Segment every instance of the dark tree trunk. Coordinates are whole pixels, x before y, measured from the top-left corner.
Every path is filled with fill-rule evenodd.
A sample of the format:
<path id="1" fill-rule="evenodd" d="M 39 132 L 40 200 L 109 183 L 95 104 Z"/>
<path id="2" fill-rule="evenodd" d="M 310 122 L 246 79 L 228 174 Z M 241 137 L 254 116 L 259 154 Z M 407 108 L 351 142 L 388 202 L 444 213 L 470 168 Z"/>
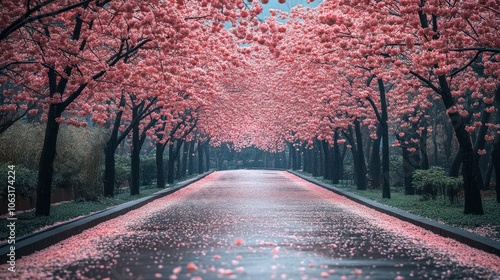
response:
<path id="1" fill-rule="evenodd" d="M 477 185 L 476 176 L 476 168 L 474 164 L 474 152 L 471 140 L 468 133 L 465 129 L 465 124 L 463 119 L 457 111 L 453 113 L 448 113 L 455 132 L 455 134 L 460 146 L 462 154 L 462 173 L 464 184 L 464 214 L 476 214 L 480 215 L 484 214 L 480 192 L 480 185 Z M 446 108 L 449 109 L 455 105 L 445 76 L 438 76 L 439 82 L 442 91 L 441 96 Z"/>
<path id="2" fill-rule="evenodd" d="M 436 93 L 440 95 L 445 107 L 448 111 L 448 115 L 452 123 L 456 138 L 458 140 L 462 154 L 462 171 L 464 187 L 464 214 L 484 214 L 480 190 L 481 185 L 477 185 L 476 176 L 476 168 L 474 164 L 474 152 L 469 133 L 465 129 L 465 121 L 457 111 L 450 112 L 449 109 L 455 106 L 455 102 L 446 76 L 442 75 L 437 77 L 439 87 L 432 84 L 433 83 L 415 72 L 410 72 L 415 76 L 425 83 L 433 88 Z M 418 12 L 420 23 L 422 28 L 429 28 L 429 22 L 425 13 L 421 8 Z M 437 17 L 433 17 L 433 27 L 437 32 Z M 432 39 L 438 39 L 437 35 Z M 437 64 L 433 67 L 438 68 Z"/>
<path id="3" fill-rule="evenodd" d="M 403 168 L 404 178 L 404 185 L 405 195 L 413 195 L 415 194 L 415 190 L 412 183 L 412 174 L 415 169 L 415 167 L 410 157 L 410 153 L 408 151 L 406 147 L 402 147 Z"/>
<path id="4" fill-rule="evenodd" d="M 176 140 L 173 144 L 169 145 L 169 156 L 167 169 L 167 183 L 169 184 L 173 184 L 174 182 L 175 168 L 176 164 L 175 163 L 179 161 L 179 154 L 181 146 L 183 142 L 182 140 Z"/>
<path id="5" fill-rule="evenodd" d="M 484 184 L 482 173 L 480 167 L 480 161 L 481 157 L 478 152 L 480 150 L 485 149 L 486 142 L 485 137 L 489 128 L 486 125 L 489 121 L 491 114 L 486 111 L 482 111 L 481 122 L 481 126 L 477 134 L 476 141 L 475 140 L 473 151 L 474 149 L 474 165 L 476 169 L 476 184 L 477 184 L 483 188 Z"/>
<path id="6" fill-rule="evenodd" d="M 141 149 L 139 131 L 139 122 L 132 128 L 132 139 L 131 162 L 131 178 L 130 191 L 130 195 L 135 195 L 139 194 L 140 190 L 140 151 Z M 133 108 L 132 118 L 136 120 L 138 113 L 136 108 Z"/>
<path id="7" fill-rule="evenodd" d="M 497 203 L 500 203 L 500 136 L 497 134 L 495 138 L 495 143 L 494 141 L 493 149 L 491 154 L 493 165 L 494 167 L 496 180 L 495 181 L 496 199 Z"/>
<path id="8" fill-rule="evenodd" d="M 320 169 L 318 164 L 319 158 L 319 153 L 320 151 L 318 145 L 319 147 L 319 141 L 315 140 L 313 149 L 312 150 L 312 175 L 315 177 L 319 176 L 319 171 Z"/>
<path id="9" fill-rule="evenodd" d="M 483 189 L 485 190 L 489 190 L 490 188 L 490 183 L 493 171 L 494 170 L 493 159 L 490 154 L 490 156 L 488 162 L 486 173 L 484 177 Z"/>
<path id="10" fill-rule="evenodd" d="M 500 203 L 500 135 L 497 133 L 494 140 L 492 148 L 491 157 L 491 158 L 495 173 L 495 178 L 496 178 L 495 182 L 496 198 L 497 203 Z M 495 105 L 497 112 L 496 120 L 496 124 L 500 124 L 500 89 L 498 86 L 495 92 Z"/>
<path id="11" fill-rule="evenodd" d="M 446 133 L 446 137 L 444 145 L 445 156 L 445 160 L 444 165 L 446 169 L 451 168 L 452 162 L 453 164 L 452 157 L 452 150 L 453 144 L 452 146 L 453 134 L 453 130 L 449 124 L 447 123 L 445 126 Z"/>
<path id="12" fill-rule="evenodd" d="M 174 149 L 174 143 L 173 143 L 169 145 L 168 150 L 169 155 L 168 159 L 167 168 L 167 182 L 168 184 L 172 184 L 174 181 L 175 160 Z"/>
<path id="13" fill-rule="evenodd" d="M 355 118 L 354 122 L 356 137 L 356 141 L 353 136 L 351 127 L 349 127 L 349 133 L 344 133 L 347 139 L 352 146 L 351 151 L 353 156 L 354 166 L 354 177 L 356 185 L 358 190 L 366 190 L 367 185 L 366 170 L 366 164 L 364 160 L 362 141 L 359 121 Z"/>
<path id="14" fill-rule="evenodd" d="M 325 167 L 324 165 L 325 161 L 325 157 L 324 150 L 322 142 L 318 142 L 319 161 L 319 172 L 318 176 L 324 176 L 325 172 Z"/>
<path id="15" fill-rule="evenodd" d="M 382 187 L 382 198 L 390 198 L 390 173 L 389 166 L 390 168 L 389 157 L 389 144 L 388 121 L 387 103 L 386 98 L 385 87 L 382 79 L 378 79 L 378 85 L 380 94 L 381 106 L 381 120 L 382 130 L 382 178 L 383 182 Z"/>
<path id="16" fill-rule="evenodd" d="M 291 159 L 292 170 L 297 170 L 297 153 L 296 148 L 292 143 L 290 151 Z"/>
<path id="17" fill-rule="evenodd" d="M 366 177 L 367 173 L 365 159 L 363 149 L 363 144 L 360 124 L 357 118 L 354 122 L 355 127 L 357 152 L 357 161 L 358 163 L 355 169 L 355 171 L 357 174 L 357 189 L 360 190 L 366 190 L 367 186 L 367 181 Z"/>
<path id="18" fill-rule="evenodd" d="M 180 176 L 181 178 L 185 178 L 186 176 L 187 166 L 189 150 L 190 143 L 186 142 L 184 142 L 183 145 L 181 164 L 181 166 L 180 171 L 181 169 Z"/>
<path id="19" fill-rule="evenodd" d="M 303 171 L 312 174 L 312 169 L 311 165 L 312 165 L 311 151 L 310 149 L 306 149 L 304 153 L 304 166 Z"/>
<path id="20" fill-rule="evenodd" d="M 422 131 L 419 141 L 420 147 L 419 147 L 421 154 L 421 160 L 420 169 L 426 170 L 429 169 L 429 165 L 427 147 L 427 138 L 428 134 L 426 126 Z"/>
<path id="21" fill-rule="evenodd" d="M 377 126 L 377 133 L 376 131 L 377 138 L 372 141 L 373 146 L 371 150 L 372 150 L 370 162 L 370 166 L 369 170 L 371 182 L 371 188 L 375 189 L 379 189 L 381 185 L 380 179 L 381 175 L 381 170 L 380 149 L 380 145 L 382 134 L 382 127 L 379 123 Z"/>
<path id="22" fill-rule="evenodd" d="M 337 142 L 339 135 L 336 131 L 335 133 L 333 150 L 330 154 L 330 160 L 332 167 L 331 166 L 332 172 L 332 174 L 331 179 L 333 184 L 338 184 L 342 178 L 343 172 L 343 158 L 340 152 L 339 145 Z"/>
<path id="23" fill-rule="evenodd" d="M 157 179 L 157 188 L 164 188 L 165 186 L 165 179 L 164 158 L 164 153 L 166 146 L 167 145 L 162 143 L 158 142 L 156 144 L 156 157 Z"/>
<path id="24" fill-rule="evenodd" d="M 195 140 L 191 140 L 193 141 L 189 142 L 188 162 L 188 175 L 190 176 L 194 174 L 194 160 L 195 146 L 196 142 Z"/>
<path id="25" fill-rule="evenodd" d="M 434 118 L 432 134 L 433 152 L 433 165 L 437 166 L 441 165 L 440 164 L 438 153 L 438 149 L 437 132 L 437 114 L 438 113 L 434 112 Z"/>
<path id="26" fill-rule="evenodd" d="M 205 158 L 205 170 L 203 171 L 209 171 L 210 169 L 210 149 L 209 140 L 206 140 L 206 142 L 204 146 Z"/>
<path id="27" fill-rule="evenodd" d="M 327 141 L 323 141 L 322 144 L 324 156 L 323 155 L 324 163 L 324 169 L 323 178 L 327 180 L 331 180 L 332 178 L 332 168 L 331 158 L 332 160 L 331 153 L 331 149 L 328 142 Z"/>
<path id="28" fill-rule="evenodd" d="M 459 148 L 452 163 L 450 167 L 449 174 L 449 176 L 454 177 L 458 177 L 460 172 L 460 167 L 462 163 L 462 153 L 460 148 Z"/>
<path id="29" fill-rule="evenodd" d="M 47 122 L 44 137 L 44 141 L 39 161 L 37 184 L 37 194 L 35 212 L 37 216 L 50 216 L 51 194 L 52 181 L 54 172 L 54 162 L 56 157 L 57 141 L 60 126 L 56 119 L 60 117 L 69 104 L 81 94 L 88 84 L 81 84 L 75 91 L 71 92 L 62 103 L 54 104 L 50 104 L 47 116 Z M 64 70 L 65 77 L 63 77 L 57 81 L 57 74 L 54 68 L 49 66 L 47 73 L 49 93 L 51 98 L 58 94 L 62 97 L 66 90 L 73 67 L 67 65 Z M 72 40 L 79 41 L 84 22 L 78 15 L 75 19 L 75 23 L 71 37 Z M 80 50 L 84 49 L 86 40 L 83 40 L 80 46 Z M 85 9 L 89 6 L 85 3 L 82 7 Z M 92 20 L 89 24 L 89 29 L 92 29 Z"/>
<path id="30" fill-rule="evenodd" d="M 118 146 L 122 143 L 126 136 L 130 131 L 130 126 L 127 130 L 123 131 L 121 137 L 118 137 L 119 129 L 121 122 L 123 111 L 118 111 L 115 118 L 111 132 L 110 138 L 106 144 L 104 151 L 105 155 L 104 184 L 104 197 L 114 197 L 115 186 L 116 182 L 115 157 L 115 153 Z M 125 96 L 121 95 L 119 107 L 123 107 L 126 103 Z"/>
<path id="31" fill-rule="evenodd" d="M 116 177 L 115 162 L 115 154 L 116 146 L 112 138 L 107 143 L 104 149 L 105 158 L 104 179 L 104 197 L 114 197 L 114 190 Z"/>
<path id="32" fill-rule="evenodd" d="M 204 155 L 203 149 L 203 145 L 204 143 L 200 140 L 198 144 L 198 150 L 197 148 L 198 156 L 198 173 L 200 174 L 204 173 L 204 166 L 203 153 Z"/>
<path id="33" fill-rule="evenodd" d="M 60 125 L 55 119 L 60 117 L 63 110 L 60 109 L 58 104 L 51 104 L 49 108 L 48 116 L 44 139 L 44 142 L 39 162 L 36 208 L 35 213 L 38 216 L 50 216 L 51 191 L 54 169 L 54 163 L 56 155 L 57 139 Z"/>
<path id="34" fill-rule="evenodd" d="M 175 173 L 176 171 L 175 179 L 179 179 L 181 178 L 182 160 L 181 147 L 179 147 L 179 151 L 177 152 L 176 161 L 176 165 L 177 167 Z M 180 140 L 178 140 L 182 142 L 181 146 L 183 145 L 184 141 Z"/>

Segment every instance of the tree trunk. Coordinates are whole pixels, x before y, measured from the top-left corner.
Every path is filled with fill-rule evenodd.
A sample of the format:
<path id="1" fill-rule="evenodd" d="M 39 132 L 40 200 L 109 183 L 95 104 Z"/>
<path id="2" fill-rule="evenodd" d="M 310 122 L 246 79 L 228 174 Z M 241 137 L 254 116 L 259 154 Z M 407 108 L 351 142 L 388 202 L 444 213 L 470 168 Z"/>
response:
<path id="1" fill-rule="evenodd" d="M 325 168 L 324 164 L 325 162 L 324 156 L 324 151 L 322 142 L 318 142 L 319 161 L 319 172 L 318 176 L 324 176 Z"/>
<path id="2" fill-rule="evenodd" d="M 39 162 L 36 208 L 35 213 L 38 216 L 50 216 L 51 192 L 52 182 L 54 170 L 54 163 L 56 155 L 57 140 L 60 124 L 55 120 L 61 116 L 62 110 L 58 109 L 58 104 L 51 104 L 49 108 L 48 116 L 44 139 L 44 142 Z"/>
<path id="3" fill-rule="evenodd" d="M 314 146 L 312 150 L 313 154 L 312 155 L 312 175 L 315 177 L 319 176 L 319 163 L 318 165 L 319 157 L 319 153 L 320 151 L 318 145 L 319 147 L 319 141 L 315 140 Z"/>
<path id="4" fill-rule="evenodd" d="M 290 152 L 291 158 L 292 170 L 296 170 L 298 169 L 297 166 L 297 148 L 293 145 L 291 145 L 291 149 Z"/>
<path id="5" fill-rule="evenodd" d="M 449 174 L 449 176 L 454 177 L 458 177 L 459 175 L 460 169 L 462 162 L 462 153 L 460 148 L 459 148 L 452 163 L 450 167 Z"/>
<path id="6" fill-rule="evenodd" d="M 378 78 L 378 85 L 380 94 L 381 106 L 381 114 L 382 114 L 381 118 L 382 122 L 381 121 L 382 129 L 382 178 L 383 182 L 382 189 L 382 198 L 391 198 L 390 191 L 390 173 L 389 166 L 390 168 L 389 157 L 389 144 L 388 121 L 387 103 L 386 98 L 385 87 L 382 79 Z"/>
<path id="7" fill-rule="evenodd" d="M 164 188 L 165 186 L 165 179 L 164 158 L 164 153 L 166 146 L 167 145 L 162 143 L 158 142 L 156 144 L 156 157 L 157 179 L 157 188 Z"/>
<path id="8" fill-rule="evenodd" d="M 193 141 L 189 142 L 188 162 L 188 175 L 190 176 L 194 174 L 194 161 L 195 145 L 196 141 L 195 140 L 191 140 Z"/>
<path id="9" fill-rule="evenodd" d="M 114 195 L 115 182 L 116 178 L 115 161 L 115 155 L 116 145 L 114 140 L 113 141 L 113 136 L 107 143 L 104 150 L 105 157 L 104 180 L 104 197 L 113 197 Z"/>
<path id="10" fill-rule="evenodd" d="M 140 190 L 140 151 L 141 149 L 139 131 L 139 122 L 132 128 L 132 139 L 131 162 L 131 178 L 130 191 L 130 195 L 135 195 L 139 194 Z M 133 108 L 133 119 L 137 118 L 137 109 Z"/>
<path id="11" fill-rule="evenodd" d="M 181 163 L 182 161 L 181 166 L 180 171 L 181 169 L 180 176 L 181 178 L 185 178 L 186 177 L 187 165 L 188 160 L 189 150 L 190 143 L 184 141 L 183 146 L 182 156 Z"/>
<path id="12" fill-rule="evenodd" d="M 421 136 L 419 139 L 419 147 L 421 154 L 421 161 L 420 168 L 424 170 L 425 170 L 429 169 L 429 165 L 427 147 L 427 138 L 428 134 L 427 129 L 425 126 L 424 129 L 422 131 Z"/>
<path id="13" fill-rule="evenodd" d="M 335 142 L 333 147 L 333 151 L 330 153 L 331 171 L 332 172 L 331 179 L 333 184 L 339 184 L 340 180 L 342 179 L 343 171 L 343 158 L 340 152 L 339 145 L 337 142 L 339 135 L 336 131 L 335 133 L 334 140 Z"/>
<path id="14" fill-rule="evenodd" d="M 488 162 L 486 173 L 484 177 L 483 190 L 489 190 L 490 188 L 490 183 L 492 175 L 494 169 L 493 159 L 491 155 L 490 156 Z"/>
<path id="15" fill-rule="evenodd" d="M 436 109 L 434 113 L 434 118 L 432 134 L 433 152 L 433 164 L 434 166 L 438 166 L 440 165 L 438 153 L 438 149 L 437 132 L 437 116 Z"/>
<path id="16" fill-rule="evenodd" d="M 172 184 L 174 183 L 175 175 L 175 169 L 176 163 L 179 163 L 181 145 L 183 144 L 183 140 L 176 140 L 173 144 L 169 145 L 169 156 L 167 169 L 167 183 Z M 179 169 L 179 165 L 177 165 L 178 167 Z"/>
<path id="17" fill-rule="evenodd" d="M 203 145 L 204 143 L 200 140 L 198 143 L 198 150 L 197 148 L 198 156 L 198 174 L 200 174 L 204 173 L 204 169 L 203 164 L 204 163 L 203 156 Z"/>
<path id="18" fill-rule="evenodd" d="M 500 136 L 497 134 L 495 138 L 495 143 L 494 141 L 493 149 L 491 154 L 493 165 L 494 167 L 496 180 L 495 181 L 496 199 L 497 203 L 500 203 Z"/>
<path id="19" fill-rule="evenodd" d="M 207 138 L 204 149 L 205 155 L 205 171 L 209 171 L 210 169 L 210 148 L 209 141 Z"/>
<path id="20" fill-rule="evenodd" d="M 169 184 L 173 184 L 174 182 L 175 161 L 174 147 L 174 143 L 173 143 L 169 145 L 168 150 L 169 154 L 167 166 L 167 183 Z"/>
<path id="21" fill-rule="evenodd" d="M 177 155 L 175 159 L 177 167 L 175 173 L 176 171 L 175 179 L 177 179 L 177 180 L 181 178 L 181 172 L 182 166 L 181 168 L 182 163 L 181 161 L 182 157 L 181 152 L 181 147 L 179 147 L 179 152 L 178 150 Z M 182 142 L 181 146 L 183 145 L 184 141 L 180 140 L 177 140 Z"/>
<path id="22" fill-rule="evenodd" d="M 327 180 L 331 180 L 332 178 L 332 174 L 331 153 L 331 149 L 328 142 L 326 141 L 322 141 L 323 152 L 324 156 L 323 155 L 324 163 L 324 169 L 323 178 Z"/>
<path id="23" fill-rule="evenodd" d="M 446 137 L 444 145 L 445 156 L 445 160 L 444 165 L 446 169 L 451 168 L 452 162 L 453 164 L 452 157 L 452 153 L 453 141 L 452 143 L 453 137 L 453 129 L 451 128 L 449 123 L 448 123 L 444 125 L 445 127 L 446 133 Z"/>
<path id="24" fill-rule="evenodd" d="M 360 124 L 357 118 L 354 122 L 355 127 L 357 152 L 357 166 L 355 167 L 355 171 L 357 174 L 357 189 L 360 190 L 366 190 L 367 186 L 367 181 L 366 177 L 367 173 L 365 159 L 363 149 L 363 144 Z"/>
<path id="25" fill-rule="evenodd" d="M 462 156 L 462 173 L 464 185 L 464 214 L 476 214 L 480 215 L 484 214 L 480 191 L 480 187 L 476 183 L 476 169 L 474 163 L 474 152 L 471 140 L 468 133 L 465 129 L 465 124 L 463 119 L 458 112 L 450 113 L 449 111 L 448 115 L 454 128 L 455 134 L 461 148 Z M 438 76 L 439 82 L 442 92 L 441 96 L 446 108 L 449 109 L 455 105 L 454 101 L 445 76 Z"/>
<path id="26" fill-rule="evenodd" d="M 116 179 L 115 160 L 115 152 L 118 147 L 123 141 L 130 130 L 130 128 L 126 131 L 124 131 L 121 137 L 118 137 L 119 129 L 121 122 L 123 111 L 118 111 L 115 118 L 111 132 L 110 138 L 106 144 L 104 151 L 105 155 L 104 185 L 104 197 L 114 197 Z M 124 107 L 126 103 L 125 97 L 123 94 L 120 99 L 119 107 Z"/>
<path id="27" fill-rule="evenodd" d="M 402 147 L 403 168 L 404 178 L 404 185 L 405 195 L 413 195 L 415 194 L 415 190 L 412 183 L 412 174 L 415 169 L 415 167 L 410 157 L 410 153 L 408 152 L 407 147 Z"/>
<path id="28" fill-rule="evenodd" d="M 372 150 L 371 157 L 370 161 L 369 176 L 371 180 L 371 188 L 375 189 L 379 189 L 381 185 L 380 179 L 381 175 L 381 170 L 380 149 L 380 145 L 382 134 L 382 125 L 378 123 L 377 128 L 377 133 L 376 131 L 377 138 L 372 141 L 373 146 L 371 150 Z"/>

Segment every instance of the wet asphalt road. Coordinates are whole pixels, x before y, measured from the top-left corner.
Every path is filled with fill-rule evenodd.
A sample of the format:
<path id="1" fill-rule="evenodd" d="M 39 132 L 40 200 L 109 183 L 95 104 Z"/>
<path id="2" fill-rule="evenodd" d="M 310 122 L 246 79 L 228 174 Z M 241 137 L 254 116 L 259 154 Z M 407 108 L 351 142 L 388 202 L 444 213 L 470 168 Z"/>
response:
<path id="1" fill-rule="evenodd" d="M 321 195 L 304 186 L 304 182 L 285 172 L 275 171 L 243 171 L 222 172 L 201 181 L 201 186 L 189 194 L 179 203 L 167 206 L 119 236 L 103 236 L 99 246 L 102 251 L 107 253 L 98 258 L 79 260 L 53 271 L 54 277 L 68 279 L 90 278 L 107 279 L 338 279 L 432 279 L 496 278 L 484 270 L 462 265 L 450 260 L 450 257 L 435 249 L 423 247 L 407 236 L 400 236 L 377 227 L 371 220 L 359 215 L 332 199 Z"/>

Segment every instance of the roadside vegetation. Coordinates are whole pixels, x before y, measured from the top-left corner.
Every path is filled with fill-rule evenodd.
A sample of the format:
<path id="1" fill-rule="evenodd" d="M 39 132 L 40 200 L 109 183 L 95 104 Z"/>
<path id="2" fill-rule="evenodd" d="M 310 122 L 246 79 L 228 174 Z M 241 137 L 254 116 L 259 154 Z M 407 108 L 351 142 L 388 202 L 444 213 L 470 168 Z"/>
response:
<path id="1" fill-rule="evenodd" d="M 377 202 L 406 211 L 410 213 L 452 226 L 464 229 L 482 236 L 498 241 L 500 241 L 500 209 L 496 200 L 496 194 L 494 190 L 481 191 L 485 213 L 484 215 L 463 215 L 463 198 L 460 191 L 455 195 L 453 201 L 445 195 L 437 195 L 433 198 L 426 193 L 418 195 L 405 195 L 402 187 L 393 186 L 391 189 L 391 199 L 381 198 L 379 189 L 374 189 L 358 190 L 355 184 L 351 181 L 343 180 L 338 184 L 331 184 L 331 181 L 318 177 L 314 178 L 348 192 L 353 193 Z M 311 174 L 303 172 L 304 175 L 310 176 Z"/>

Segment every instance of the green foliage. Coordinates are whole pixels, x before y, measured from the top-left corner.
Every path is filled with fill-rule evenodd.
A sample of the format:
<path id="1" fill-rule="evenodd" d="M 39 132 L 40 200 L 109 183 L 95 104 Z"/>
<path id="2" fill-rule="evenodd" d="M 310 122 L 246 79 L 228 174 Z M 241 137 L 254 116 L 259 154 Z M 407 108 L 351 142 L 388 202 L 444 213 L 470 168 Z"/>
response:
<path id="1" fill-rule="evenodd" d="M 131 166 L 131 161 L 129 157 L 123 156 L 117 156 L 115 159 L 115 184 L 120 187 L 123 183 L 128 185 L 130 180 Z"/>
<path id="2" fill-rule="evenodd" d="M 95 200 L 99 197 L 101 189 L 100 173 L 101 171 L 100 164 L 102 156 L 102 146 L 107 135 L 102 128 L 94 128 L 84 129 L 62 124 L 58 138 L 57 151 L 54 167 L 53 187 L 75 188 L 78 197 L 85 199 Z M 37 180 L 38 161 L 43 143 L 43 137 L 38 137 L 44 134 L 44 125 L 18 122 L 0 135 L 0 163 L 10 163 L 16 165 L 16 180 L 24 182 L 20 189 L 26 196 L 33 195 L 36 191 L 36 184 L 31 180 Z"/>
<path id="3" fill-rule="evenodd" d="M 423 200 L 435 199 L 439 195 L 445 198 L 448 198 L 451 203 L 454 203 L 459 193 L 462 188 L 462 180 L 459 178 L 451 177 L 447 176 L 443 168 L 434 166 L 427 170 L 415 170 L 412 175 L 413 177 L 413 184 L 416 189 L 421 195 Z"/>
<path id="4" fill-rule="evenodd" d="M 27 197 L 34 196 L 36 192 L 37 180 L 38 171 L 21 164 L 20 165 L 16 165 L 14 169 L 15 173 L 15 178 L 13 186 L 15 187 L 15 191 L 16 195 Z M 9 163 L 0 163 L 0 178 L 1 182 L 8 182 L 8 170 Z M 1 189 L 0 196 L 5 197 L 9 188 L 6 187 Z"/>
<path id="5" fill-rule="evenodd" d="M 390 157 L 389 164 L 390 184 L 391 186 L 400 187 L 404 186 L 404 179 L 403 164 L 403 160 L 402 156 L 396 155 L 391 155 Z"/>
<path id="6" fill-rule="evenodd" d="M 143 185 L 151 185 L 154 179 L 155 181 L 156 179 L 157 174 L 156 167 L 156 159 L 155 157 L 147 156 L 142 156 L 140 160 L 140 164 L 141 180 Z"/>

